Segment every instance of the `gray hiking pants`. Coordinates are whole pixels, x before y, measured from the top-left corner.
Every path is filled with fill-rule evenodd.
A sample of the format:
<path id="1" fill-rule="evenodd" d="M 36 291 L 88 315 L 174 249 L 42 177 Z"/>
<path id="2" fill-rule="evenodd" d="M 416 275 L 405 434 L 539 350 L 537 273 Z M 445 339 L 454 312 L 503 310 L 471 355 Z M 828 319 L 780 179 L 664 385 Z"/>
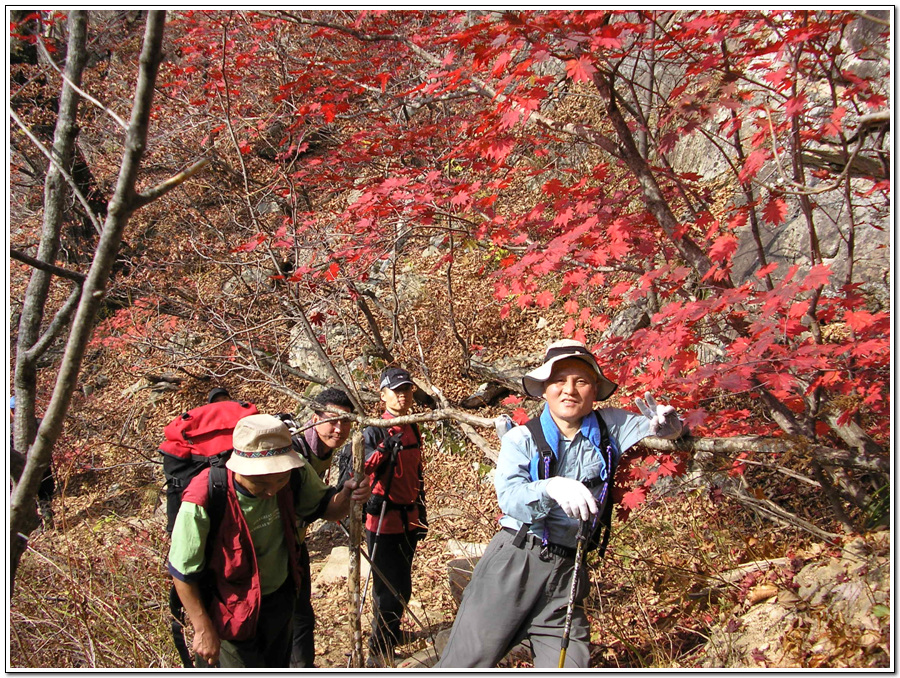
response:
<path id="1" fill-rule="evenodd" d="M 518 548 L 512 544 L 514 535 L 502 529 L 493 539 L 475 568 L 471 581 L 466 587 L 449 639 L 436 668 L 492 668 L 518 643 L 528 637 L 532 647 L 535 668 L 558 668 L 561 643 L 575 563 L 574 559 L 553 555 L 546 561 L 539 559 L 540 545 L 528 544 Z M 588 668 L 590 659 L 589 645 L 590 631 L 583 605 L 589 586 L 587 572 L 583 571 L 576 593 L 570 638 L 565 668 Z"/>

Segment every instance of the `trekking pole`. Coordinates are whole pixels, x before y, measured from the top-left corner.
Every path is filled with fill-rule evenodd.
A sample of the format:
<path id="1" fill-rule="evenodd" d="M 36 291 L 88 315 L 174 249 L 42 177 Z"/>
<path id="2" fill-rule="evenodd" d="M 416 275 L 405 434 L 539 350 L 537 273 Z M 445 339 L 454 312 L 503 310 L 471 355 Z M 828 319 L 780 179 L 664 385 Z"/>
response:
<path id="1" fill-rule="evenodd" d="M 385 491 L 382 505 L 371 552 L 368 557 L 370 563 L 374 563 L 374 559 L 379 543 L 379 539 L 387 507 L 390 488 L 397 459 L 397 452 L 395 449 L 391 454 L 390 462 L 386 470 L 386 479 L 384 482 Z M 359 611 L 359 615 L 362 615 L 372 574 L 372 568 L 370 568 L 363 591 L 360 603 Z"/>
<path id="2" fill-rule="evenodd" d="M 564 630 L 561 645 L 558 668 L 564 668 L 567 650 L 571 629 L 572 620 L 575 604 L 575 599 L 579 576 L 581 571 L 584 552 L 584 546 L 586 539 L 587 526 L 594 524 L 587 521 L 581 520 L 577 540 L 574 570 L 565 620 Z M 596 521 L 596 514 L 593 520 Z"/>
<path id="3" fill-rule="evenodd" d="M 423 630 L 428 632 L 432 635 L 429 627 L 422 622 L 402 599 L 395 587 L 391 584 L 379 568 L 375 566 L 370 557 L 366 552 L 361 550 L 360 555 L 370 564 L 370 569 L 382 582 L 393 596 L 397 598 L 403 605 L 404 610 L 415 623 Z M 342 528 L 343 532 L 349 537 L 349 533 L 343 523 L 338 521 L 338 525 Z"/>

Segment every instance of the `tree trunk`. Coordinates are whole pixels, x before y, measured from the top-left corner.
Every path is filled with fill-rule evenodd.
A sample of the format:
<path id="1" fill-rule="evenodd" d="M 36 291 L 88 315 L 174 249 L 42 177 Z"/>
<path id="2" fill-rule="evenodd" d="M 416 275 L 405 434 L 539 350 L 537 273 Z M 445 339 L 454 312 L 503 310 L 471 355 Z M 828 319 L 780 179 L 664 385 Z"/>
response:
<path id="1" fill-rule="evenodd" d="M 35 499 L 43 473 L 49 465 L 53 448 L 59 437 L 77 380 L 86 346 L 89 341 L 113 263 L 120 246 L 124 230 L 139 198 L 134 190 L 138 169 L 146 146 L 151 106 L 157 73 L 162 57 L 162 40 L 165 18 L 165 11 L 150 11 L 148 15 L 131 120 L 127 132 L 124 155 L 116 187 L 96 252 L 83 288 L 51 399 L 33 444 L 29 450 L 21 479 L 14 489 L 10 502 L 10 587 L 12 591 L 20 558 L 27 544 L 27 538 L 33 528 L 29 528 L 29 516 L 33 515 Z M 86 15 L 81 12 L 72 12 L 72 34 L 86 31 Z M 61 124 L 75 125 L 74 110 L 64 112 L 61 105 Z M 75 43 L 69 53 L 71 59 L 84 52 L 84 35 L 80 35 L 81 44 Z M 16 388 L 20 387 L 20 375 L 17 369 Z M 32 307 L 31 313 L 43 314 Z M 46 275 L 42 270 L 34 274 Z"/>

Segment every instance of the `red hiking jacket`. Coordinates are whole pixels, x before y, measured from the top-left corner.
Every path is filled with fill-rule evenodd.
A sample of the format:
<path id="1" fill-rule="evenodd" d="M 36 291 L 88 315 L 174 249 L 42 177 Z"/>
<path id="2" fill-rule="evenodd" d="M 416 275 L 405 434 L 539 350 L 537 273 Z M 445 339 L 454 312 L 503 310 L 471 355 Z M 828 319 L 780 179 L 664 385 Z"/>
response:
<path id="1" fill-rule="evenodd" d="M 372 488 L 372 494 L 384 496 L 385 486 L 388 482 L 386 471 L 389 461 L 389 456 L 385 450 L 385 443 L 398 429 L 402 429 L 401 445 L 387 497 L 392 504 L 406 507 L 405 512 L 388 505 L 381 528 L 381 534 L 399 534 L 419 527 L 419 509 L 416 503 L 423 491 L 423 466 L 419 438 L 411 425 L 387 428 L 369 427 L 364 430 L 365 460 L 365 471 L 369 476 Z M 372 532 L 378 532 L 379 515 L 366 514 L 366 529 Z M 381 416 L 385 419 L 394 418 L 390 413 L 386 412 Z"/>

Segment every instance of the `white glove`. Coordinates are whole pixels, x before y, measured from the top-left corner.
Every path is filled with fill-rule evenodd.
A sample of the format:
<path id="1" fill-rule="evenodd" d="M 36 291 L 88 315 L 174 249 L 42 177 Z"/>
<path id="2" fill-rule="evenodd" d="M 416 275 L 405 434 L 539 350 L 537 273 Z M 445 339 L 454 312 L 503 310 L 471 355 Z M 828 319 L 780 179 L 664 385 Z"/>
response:
<path id="1" fill-rule="evenodd" d="M 650 435 L 667 439 L 676 439 L 682 434 L 683 425 L 674 408 L 668 405 L 658 405 L 650 392 L 645 392 L 645 401 L 639 397 L 635 399 L 635 403 L 640 411 L 650 422 Z"/>
<path id="2" fill-rule="evenodd" d="M 595 498 L 584 484 L 576 480 L 559 476 L 554 476 L 547 482 L 546 489 L 547 495 L 558 503 L 568 517 L 588 521 L 592 514 L 596 514 L 598 509 Z"/>
<path id="3" fill-rule="evenodd" d="M 495 418 L 494 421 L 495 429 L 499 440 L 516 425 L 509 415 L 503 414 Z"/>

